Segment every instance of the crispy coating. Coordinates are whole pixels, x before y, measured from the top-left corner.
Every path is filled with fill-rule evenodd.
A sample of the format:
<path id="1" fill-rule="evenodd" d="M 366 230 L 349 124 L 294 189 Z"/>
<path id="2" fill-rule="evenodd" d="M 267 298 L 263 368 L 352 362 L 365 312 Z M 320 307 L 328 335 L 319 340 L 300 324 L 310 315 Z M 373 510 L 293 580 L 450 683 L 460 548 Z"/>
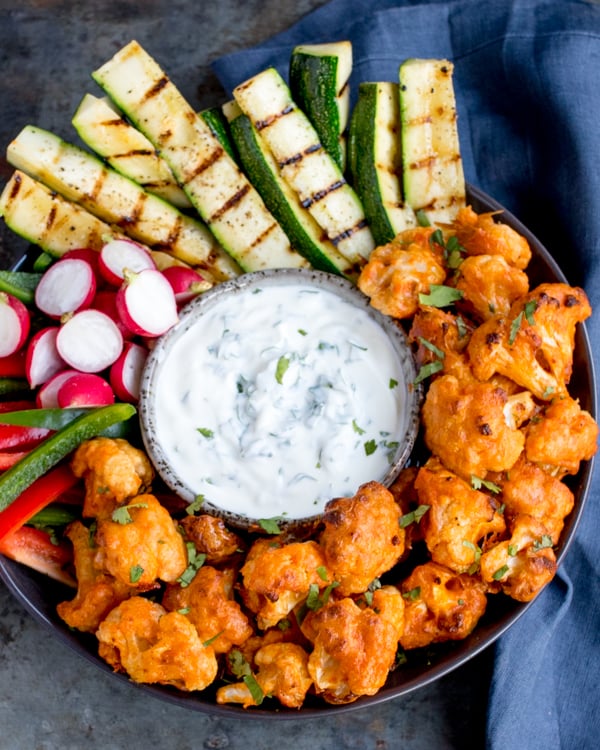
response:
<path id="1" fill-rule="evenodd" d="M 469 255 L 501 255 L 510 265 L 522 270 L 526 268 L 531 258 L 531 250 L 527 241 L 523 236 L 507 225 L 494 220 L 495 212 L 477 214 L 470 206 L 460 208 L 452 224 L 452 229 L 460 243 L 465 249 Z"/>
<path id="2" fill-rule="evenodd" d="M 133 586 L 139 590 L 147 590 L 154 587 L 158 581 L 173 582 L 184 572 L 187 566 L 187 552 L 182 536 L 177 530 L 175 523 L 165 508 L 161 506 L 153 495 L 144 494 L 138 496 L 126 506 L 122 506 L 122 511 L 126 508 L 130 521 L 121 522 L 113 521 L 112 517 L 100 519 L 97 527 L 96 540 L 97 548 L 96 565 L 104 569 L 123 584 Z"/>
<path id="3" fill-rule="evenodd" d="M 505 522 L 503 516 L 498 512 L 499 504 L 494 498 L 484 492 L 475 489 L 465 481 L 443 467 L 440 461 L 432 457 L 420 470 L 415 485 L 421 503 L 429 506 L 429 510 L 423 517 L 421 524 L 423 528 L 424 538 L 432 560 L 445 566 L 456 573 L 466 573 L 476 562 L 478 553 L 482 540 L 502 534 L 505 530 Z"/>
<path id="4" fill-rule="evenodd" d="M 254 542 L 249 551 L 241 571 L 243 586 L 240 592 L 247 607 L 256 614 L 257 626 L 263 630 L 274 626 L 288 615 L 295 607 L 306 599 L 312 587 L 323 588 L 332 582 L 323 551 L 315 541 L 281 543 L 276 539 L 261 538 Z"/>
<path id="5" fill-rule="evenodd" d="M 99 654 L 117 671 L 125 671 L 135 682 L 168 684 L 185 691 L 203 690 L 217 677 L 217 661 L 213 649 L 203 645 L 194 627 L 185 616 L 175 612 L 167 613 L 162 606 L 139 596 L 134 596 L 114 608 L 98 628 Z"/>
<path id="6" fill-rule="evenodd" d="M 449 373 L 461 378 L 470 375 L 470 366 L 466 354 L 466 349 L 473 327 L 467 320 L 448 311 L 430 306 L 420 306 L 413 318 L 408 338 L 415 347 L 415 358 L 418 369 L 433 362 L 441 363 L 440 373 Z"/>
<path id="7" fill-rule="evenodd" d="M 322 608 L 307 615 L 302 625 L 304 633 L 314 645 L 307 664 L 316 690 L 328 703 L 337 704 L 350 703 L 362 695 L 374 695 L 383 685 L 395 661 L 399 637 L 403 629 L 404 617 L 404 603 L 397 589 L 386 586 L 374 592 L 372 607 L 361 608 L 349 597 L 336 601 L 331 601 Z"/>
<path id="8" fill-rule="evenodd" d="M 589 413 L 581 409 L 578 402 L 570 397 L 565 397 L 554 400 L 545 410 L 542 417 L 528 424 L 526 433 L 525 452 L 529 461 L 533 462 L 556 476 L 561 477 L 567 474 L 577 474 L 581 461 L 591 459 L 597 451 L 598 425 Z"/>
<path id="9" fill-rule="evenodd" d="M 239 536 L 227 528 L 222 519 L 206 514 L 198 516 L 186 516 L 180 523 L 187 539 L 193 542 L 198 552 L 206 554 L 206 560 L 210 565 L 224 562 L 244 549 L 244 544 Z"/>
<path id="10" fill-rule="evenodd" d="M 565 519 L 574 507 L 574 495 L 564 482 L 531 463 L 523 455 L 508 474 L 507 478 L 499 477 L 498 481 L 502 489 L 502 500 L 505 505 L 505 517 L 511 519 L 520 514 L 525 514 L 533 517 L 543 525 L 554 544 L 558 543 Z"/>
<path id="11" fill-rule="evenodd" d="M 490 584 L 497 582 L 504 593 L 519 601 L 526 602 L 532 600 L 547 583 L 554 577 L 556 570 L 556 559 L 545 525 L 531 516 L 523 514 L 516 516 L 511 523 L 511 538 L 498 543 L 481 556 L 480 565 L 480 573 L 482 580 Z"/>
<path id="12" fill-rule="evenodd" d="M 256 653 L 254 661 L 257 668 L 255 678 L 263 694 L 277 699 L 283 705 L 289 708 L 300 708 L 305 700 L 306 694 L 312 685 L 312 679 L 308 670 L 308 654 L 300 645 L 286 642 L 278 642 L 262 646 Z M 245 682 L 228 684 L 219 688 L 216 697 L 217 703 L 241 703 L 244 708 L 258 704 Z"/>
<path id="13" fill-rule="evenodd" d="M 168 586 L 163 597 L 162 604 L 168 611 L 185 611 L 186 615 L 196 628 L 201 641 L 211 645 L 216 654 L 226 653 L 233 647 L 244 643 L 254 632 L 248 618 L 234 598 L 233 589 L 236 573 L 233 569 L 219 570 L 209 565 L 203 565 L 197 572 L 189 585 L 172 584 Z"/>
<path id="14" fill-rule="evenodd" d="M 565 393 L 571 376 L 576 325 L 586 319 L 592 312 L 584 290 L 559 283 L 540 285 L 513 304 L 508 315 L 496 315 L 480 326 L 473 334 L 469 343 L 468 352 L 474 376 L 480 380 L 488 380 L 494 373 L 499 373 L 513 380 L 543 401 Z"/>
<path id="15" fill-rule="evenodd" d="M 465 258 L 459 267 L 457 279 L 454 286 L 464 294 L 459 306 L 480 321 L 487 320 L 495 314 L 508 314 L 511 306 L 516 300 L 527 293 L 529 289 L 529 282 L 527 274 L 518 268 L 510 265 L 502 255 L 478 255 Z"/>
<path id="16" fill-rule="evenodd" d="M 425 441 L 429 449 L 438 456 L 446 467 L 469 482 L 472 475 L 483 479 L 489 471 L 503 471 L 511 468 L 523 450 L 524 444 L 524 435 L 508 423 L 505 412 L 508 397 L 504 389 L 491 383 L 481 383 L 474 380 L 459 380 L 452 375 L 444 375 L 431 382 L 422 410 Z"/>
<path id="17" fill-rule="evenodd" d="M 354 497 L 334 499 L 328 502 L 323 515 L 324 529 L 320 536 L 320 543 L 333 578 L 339 585 L 337 592 L 343 596 L 364 592 L 373 580 L 392 568 L 403 556 L 405 549 L 405 535 L 399 524 L 400 511 L 391 492 L 378 482 L 369 482 L 362 485 Z"/>
<path id="18" fill-rule="evenodd" d="M 110 515 L 115 507 L 151 485 L 154 475 L 154 471 L 150 462 L 146 455 L 125 440 L 99 437 L 84 442 L 76 449 L 71 464 L 74 475 L 84 478 L 86 491 L 82 516 L 87 517 L 105 517 Z"/>
<path id="19" fill-rule="evenodd" d="M 420 504 L 419 497 L 415 485 L 415 481 L 418 475 L 419 469 L 416 465 L 404 468 L 390 486 L 389 490 L 392 494 L 399 508 L 401 521 L 402 523 L 402 517 L 416 510 Z M 405 553 L 409 552 L 417 542 L 421 541 L 423 537 L 421 524 L 413 522 L 404 526 L 405 538 Z"/>
<path id="20" fill-rule="evenodd" d="M 427 562 L 415 568 L 411 574 L 401 583 L 401 589 L 405 602 L 404 628 L 399 640 L 402 647 L 407 650 L 427 646 L 433 643 L 463 639 L 471 633 L 485 611 L 487 603 L 485 584 L 475 576 L 464 574 L 457 574 L 444 566 L 434 562 Z"/>
<path id="21" fill-rule="evenodd" d="M 90 542 L 90 531 L 79 521 L 73 521 L 66 529 L 66 535 L 72 543 L 76 578 L 78 587 L 76 595 L 72 600 L 59 603 L 56 608 L 59 616 L 72 628 L 85 632 L 94 633 L 103 619 L 115 607 L 131 595 L 135 591 L 104 571 L 98 569 L 95 564 L 96 550 L 94 544 Z"/>
<path id="22" fill-rule="evenodd" d="M 369 297 L 373 306 L 385 314 L 401 319 L 408 318 L 416 312 L 419 302 L 419 293 L 429 293 L 431 284 L 442 284 L 446 276 L 446 271 L 442 262 L 430 245 L 429 238 L 433 230 L 429 228 L 417 228 L 401 232 L 390 243 L 378 247 L 373 250 L 366 265 L 362 269 L 357 283 L 360 290 Z"/>

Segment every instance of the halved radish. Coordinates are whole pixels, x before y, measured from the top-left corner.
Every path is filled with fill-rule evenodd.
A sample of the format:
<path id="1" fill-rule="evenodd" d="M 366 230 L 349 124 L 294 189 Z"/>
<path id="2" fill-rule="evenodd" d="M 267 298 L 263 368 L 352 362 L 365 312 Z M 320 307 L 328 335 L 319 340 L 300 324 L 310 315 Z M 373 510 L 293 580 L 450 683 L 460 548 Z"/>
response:
<path id="1" fill-rule="evenodd" d="M 0 357 L 0 378 L 25 378 L 25 365 L 26 353 L 23 347 L 9 355 L 4 357 Z"/>
<path id="2" fill-rule="evenodd" d="M 59 354 L 69 366 L 82 372 L 99 372 L 109 367 L 115 362 L 121 353 L 123 346 L 123 337 L 117 326 L 109 316 L 99 310 L 89 309 L 73 314 L 60 328 L 56 343 Z"/>
<path id="3" fill-rule="evenodd" d="M 28 308 L 18 299 L 12 295 L 4 292 L 0 292 L 0 357 L 7 357 L 18 351 L 25 343 L 29 334 L 31 322 Z"/>
<path id="4" fill-rule="evenodd" d="M 133 342 L 127 342 L 120 357 L 111 367 L 109 377 L 111 385 L 118 399 L 122 401 L 134 403 L 139 400 L 140 383 L 144 366 L 149 352 L 145 347 Z"/>
<path id="5" fill-rule="evenodd" d="M 177 304 L 180 306 L 190 301 L 199 294 L 211 288 L 212 284 L 201 276 L 195 269 L 187 267 L 173 265 L 162 270 L 163 275 L 166 277 L 174 291 Z"/>
<path id="6" fill-rule="evenodd" d="M 154 337 L 162 335 L 177 322 L 178 318 L 177 306 L 173 290 L 163 273 L 157 270 L 148 269 L 135 274 L 130 274 L 117 293 L 117 308 L 122 319 L 126 326 L 136 334 L 147 337 Z"/>
<path id="7" fill-rule="evenodd" d="M 120 317 L 117 307 L 116 300 L 117 292 L 113 289 L 105 289 L 96 293 L 96 295 L 92 303 L 91 307 L 107 314 L 116 324 L 125 340 L 131 339 L 136 334 L 129 330 Z"/>
<path id="8" fill-rule="evenodd" d="M 124 280 L 126 271 L 135 273 L 148 269 L 155 269 L 156 265 L 149 250 L 136 242 L 124 239 L 116 239 L 110 241 L 101 248 L 99 256 L 99 270 L 107 282 L 119 287 Z"/>
<path id="9" fill-rule="evenodd" d="M 74 375 L 80 374 L 77 370 L 71 369 L 67 369 L 58 373 L 48 380 L 38 391 L 36 397 L 36 406 L 39 408 L 58 408 L 58 404 L 57 395 L 58 391 L 64 382 Z"/>
<path id="10" fill-rule="evenodd" d="M 59 330 L 58 326 L 49 326 L 38 331 L 29 341 L 26 352 L 26 377 L 31 388 L 35 388 L 44 383 L 61 370 L 66 369 L 66 364 L 58 352 L 56 345 L 56 340 Z"/>
<path id="11" fill-rule="evenodd" d="M 46 270 L 36 288 L 35 295 L 35 304 L 40 310 L 53 319 L 59 319 L 66 314 L 76 312 L 90 306 L 96 291 L 96 278 L 92 267 L 89 262 L 80 258 L 66 258 L 58 261 Z"/>
<path id="12" fill-rule="evenodd" d="M 57 392 L 57 403 L 60 408 L 95 406 L 104 406 L 114 403 L 115 395 L 109 383 L 100 375 L 92 373 L 74 373 L 63 382 Z"/>
<path id="13" fill-rule="evenodd" d="M 99 251 L 91 248 L 83 247 L 81 248 L 75 248 L 68 251 L 61 256 L 61 260 L 68 259 L 81 259 L 87 261 L 91 265 L 96 277 L 97 282 L 100 274 L 99 267 L 99 258 L 100 256 Z"/>

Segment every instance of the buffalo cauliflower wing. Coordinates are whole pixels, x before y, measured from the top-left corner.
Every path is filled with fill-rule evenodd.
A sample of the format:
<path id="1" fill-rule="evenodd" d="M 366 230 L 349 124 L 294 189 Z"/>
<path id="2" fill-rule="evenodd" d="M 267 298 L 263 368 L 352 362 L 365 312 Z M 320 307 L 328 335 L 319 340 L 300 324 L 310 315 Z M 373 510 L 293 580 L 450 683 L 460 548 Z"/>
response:
<path id="1" fill-rule="evenodd" d="M 198 552 L 206 555 L 206 562 L 210 564 L 216 564 L 224 562 L 233 557 L 244 549 L 244 545 L 240 537 L 228 528 L 222 519 L 206 514 L 198 516 L 189 515 L 182 519 L 180 524 L 184 531 L 186 538 L 193 543 Z"/>
<path id="2" fill-rule="evenodd" d="M 458 271 L 458 277 L 454 284 L 455 288 L 462 292 L 463 296 L 459 306 L 470 315 L 481 321 L 487 320 L 495 314 L 508 314 L 511 306 L 516 300 L 526 294 L 530 288 L 527 273 L 511 265 L 500 255 L 478 255 L 465 258 L 460 265 Z"/>
<path id="3" fill-rule="evenodd" d="M 482 213 L 478 214 L 469 205 L 459 210 L 452 224 L 451 229 L 468 255 L 500 255 L 512 266 L 522 270 L 526 268 L 531 258 L 531 250 L 526 238 L 506 224 L 494 221 L 495 212 Z"/>
<path id="4" fill-rule="evenodd" d="M 439 373 L 453 374 L 460 378 L 470 375 L 470 367 L 466 354 L 466 347 L 473 329 L 473 325 L 463 318 L 450 312 L 435 307 L 422 305 L 419 308 L 413 318 L 408 338 L 410 343 L 414 345 L 416 363 L 419 370 L 424 367 L 436 362 Z"/>

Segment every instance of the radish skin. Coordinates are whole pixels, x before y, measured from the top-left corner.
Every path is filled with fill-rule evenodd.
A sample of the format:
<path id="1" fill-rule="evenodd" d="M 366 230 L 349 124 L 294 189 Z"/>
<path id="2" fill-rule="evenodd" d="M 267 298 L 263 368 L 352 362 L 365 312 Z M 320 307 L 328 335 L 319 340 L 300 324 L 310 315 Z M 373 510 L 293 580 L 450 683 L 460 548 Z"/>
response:
<path id="1" fill-rule="evenodd" d="M 109 377 L 111 385 L 116 396 L 119 400 L 131 403 L 135 403 L 139 400 L 140 384 L 144 366 L 149 352 L 144 346 L 133 342 L 127 342 L 120 357 L 111 367 Z"/>
<path id="2" fill-rule="evenodd" d="M 83 247 L 85 248 L 76 248 L 68 251 L 61 256 L 61 260 L 68 259 L 81 259 L 87 261 L 93 269 L 97 284 L 100 276 L 99 263 L 99 251 L 89 248 Z"/>
<path id="3" fill-rule="evenodd" d="M 149 250 L 143 246 L 133 241 L 122 239 L 117 239 L 109 242 L 101 248 L 99 255 L 99 270 L 104 279 L 113 286 L 119 287 L 125 278 L 126 272 L 135 273 L 148 269 L 156 270 L 156 265 Z"/>
<path id="4" fill-rule="evenodd" d="M 35 290 L 35 303 L 38 309 L 53 319 L 61 319 L 64 315 L 77 312 L 90 306 L 96 291 L 96 278 L 92 267 L 89 262 L 80 258 L 66 258 L 58 261 L 48 268 L 42 277 Z"/>
<path id="5" fill-rule="evenodd" d="M 199 294 L 206 291 L 212 287 L 212 284 L 206 280 L 193 268 L 178 266 L 173 265 L 162 270 L 163 275 L 167 278 L 174 292 L 177 304 L 181 306 L 192 300 Z"/>
<path id="6" fill-rule="evenodd" d="M 36 406 L 39 408 L 59 408 L 57 397 L 58 391 L 64 382 L 74 375 L 80 374 L 78 370 L 68 369 L 60 372 L 46 382 L 38 391 L 36 397 Z"/>
<path id="7" fill-rule="evenodd" d="M 60 371 L 66 368 L 66 364 L 58 352 L 56 341 L 59 329 L 57 326 L 49 326 L 38 331 L 29 341 L 26 352 L 25 369 L 26 377 L 31 388 L 35 388 L 43 384 Z"/>
<path id="8" fill-rule="evenodd" d="M 117 292 L 113 289 L 105 289 L 98 292 L 95 297 L 91 306 L 94 309 L 96 309 L 108 315 L 116 324 L 125 340 L 130 340 L 135 334 L 125 325 L 118 312 L 116 300 Z"/>
<path id="9" fill-rule="evenodd" d="M 117 307 L 120 316 L 126 326 L 136 334 L 145 337 L 156 337 L 162 335 L 174 325 L 178 319 L 177 305 L 173 289 L 163 273 L 155 269 L 149 269 L 133 274 L 128 274 L 117 294 Z"/>
<path id="10" fill-rule="evenodd" d="M 114 403 L 115 397 L 113 390 L 107 381 L 99 375 L 91 373 L 74 373 L 63 382 L 57 392 L 57 403 L 60 408 L 95 406 L 104 406 Z"/>
<path id="11" fill-rule="evenodd" d="M 4 292 L 0 292 L 0 357 L 4 358 L 9 356 L 20 350 L 26 342 L 29 334 L 31 324 L 30 313 L 26 306 L 18 299 L 12 295 Z"/>
<path id="12" fill-rule="evenodd" d="M 71 368 L 85 372 L 97 373 L 111 366 L 118 358 L 123 348 L 123 337 L 118 327 L 109 316 L 99 310 L 89 309 L 77 313 L 71 317 L 61 326 L 57 338 L 57 348 L 60 355 Z"/>

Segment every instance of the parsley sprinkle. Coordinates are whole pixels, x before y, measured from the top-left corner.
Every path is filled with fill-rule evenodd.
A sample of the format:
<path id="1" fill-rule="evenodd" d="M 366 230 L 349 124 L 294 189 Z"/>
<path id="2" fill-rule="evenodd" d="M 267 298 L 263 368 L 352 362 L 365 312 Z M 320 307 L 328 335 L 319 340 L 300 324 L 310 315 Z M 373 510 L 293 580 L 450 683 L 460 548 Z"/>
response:
<path id="1" fill-rule="evenodd" d="M 365 434 L 365 430 L 360 427 L 356 422 L 353 418 L 352 423 L 353 431 L 360 435 Z"/>
<path id="2" fill-rule="evenodd" d="M 420 585 L 408 591 L 402 593 L 402 597 L 407 600 L 413 602 L 417 600 L 420 596 L 421 590 Z"/>
<path id="3" fill-rule="evenodd" d="M 375 440 L 369 440 L 364 443 L 364 446 L 365 452 L 367 456 L 371 455 L 375 452 L 377 448 L 377 444 Z"/>
<path id="4" fill-rule="evenodd" d="M 423 227 L 427 227 L 431 226 L 430 222 L 426 214 L 422 209 L 418 209 L 415 213 L 417 221 L 418 226 Z"/>
<path id="5" fill-rule="evenodd" d="M 494 580 L 498 581 L 502 579 L 506 574 L 509 570 L 509 569 L 508 565 L 504 565 L 494 572 L 493 576 L 492 576 Z"/>
<path id="6" fill-rule="evenodd" d="M 289 367 L 290 363 L 289 357 L 281 356 L 278 361 L 276 367 L 275 378 L 278 383 L 282 384 L 283 380 L 283 376 Z"/>
<path id="7" fill-rule="evenodd" d="M 435 360 L 422 366 L 412 384 L 416 385 L 443 369 L 444 366 L 442 360 Z"/>
<path id="8" fill-rule="evenodd" d="M 533 549 L 536 551 L 546 548 L 550 548 L 553 546 L 551 537 L 545 534 L 539 539 L 534 540 L 533 545 Z"/>
<path id="9" fill-rule="evenodd" d="M 198 553 L 193 542 L 186 542 L 187 555 L 188 559 L 188 565 L 186 569 L 176 581 L 184 588 L 188 586 L 193 580 L 197 572 L 202 566 L 206 559 L 206 553 Z"/>
<path id="10" fill-rule="evenodd" d="M 439 285 L 431 284 L 429 294 L 419 293 L 419 302 L 422 304 L 440 308 L 449 306 L 456 301 L 462 299 L 464 293 L 457 289 L 443 285 Z"/>
<path id="11" fill-rule="evenodd" d="M 129 577 L 130 579 L 130 583 L 134 584 L 138 582 L 141 578 L 144 572 L 144 568 L 139 565 L 135 565 L 130 568 L 130 573 Z"/>
<path id="12" fill-rule="evenodd" d="M 399 383 L 396 379 L 392 378 L 390 378 L 389 383 L 389 388 L 392 389 L 393 389 L 399 385 Z"/>
<path id="13" fill-rule="evenodd" d="M 419 342 L 427 349 L 436 355 L 439 359 L 443 360 L 445 357 L 445 352 L 440 349 L 432 343 L 426 339 L 422 337 L 418 337 Z"/>
<path id="14" fill-rule="evenodd" d="M 206 438 L 210 439 L 214 437 L 214 431 L 208 428 L 206 428 L 200 427 L 202 428 L 197 428 L 197 431 Z"/>
<path id="15" fill-rule="evenodd" d="M 258 521 L 259 525 L 266 533 L 276 535 L 281 532 L 277 518 L 270 518 L 266 519 L 261 519 Z"/>
<path id="16" fill-rule="evenodd" d="M 111 516 L 112 521 L 119 524 L 125 525 L 134 522 L 129 511 L 133 508 L 146 508 L 148 507 L 146 503 L 132 503 L 128 505 L 120 507 L 114 510 Z"/>
<path id="17" fill-rule="evenodd" d="M 321 579 L 322 580 L 326 582 L 328 579 L 328 574 L 327 570 L 324 566 L 320 566 L 316 569 L 318 574 Z"/>
<path id="18" fill-rule="evenodd" d="M 471 485 L 473 489 L 477 490 L 481 490 L 482 487 L 496 494 L 501 492 L 501 487 L 491 481 L 482 479 L 472 474 L 471 479 Z"/>
<path id="19" fill-rule="evenodd" d="M 196 496 L 195 500 L 187 506 L 186 510 L 186 514 L 190 515 L 194 515 L 196 511 L 200 510 L 205 500 L 205 496 L 201 494 Z"/>
<path id="20" fill-rule="evenodd" d="M 421 519 L 430 508 L 431 505 L 421 504 L 414 510 L 401 516 L 399 520 L 399 524 L 401 528 L 405 528 L 413 523 L 420 523 Z"/>

